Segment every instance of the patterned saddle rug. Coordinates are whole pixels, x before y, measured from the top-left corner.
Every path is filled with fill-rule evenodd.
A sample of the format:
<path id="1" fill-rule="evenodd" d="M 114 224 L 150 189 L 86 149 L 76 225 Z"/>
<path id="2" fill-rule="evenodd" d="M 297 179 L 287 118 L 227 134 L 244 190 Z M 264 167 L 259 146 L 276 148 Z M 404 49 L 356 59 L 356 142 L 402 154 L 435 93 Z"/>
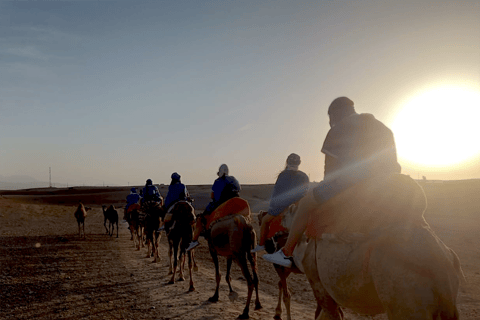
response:
<path id="1" fill-rule="evenodd" d="M 249 205 L 246 200 L 239 197 L 235 197 L 228 200 L 215 209 L 211 214 L 207 216 L 206 229 L 210 229 L 212 223 L 220 219 L 230 215 L 239 214 L 251 220 L 251 214 Z"/>

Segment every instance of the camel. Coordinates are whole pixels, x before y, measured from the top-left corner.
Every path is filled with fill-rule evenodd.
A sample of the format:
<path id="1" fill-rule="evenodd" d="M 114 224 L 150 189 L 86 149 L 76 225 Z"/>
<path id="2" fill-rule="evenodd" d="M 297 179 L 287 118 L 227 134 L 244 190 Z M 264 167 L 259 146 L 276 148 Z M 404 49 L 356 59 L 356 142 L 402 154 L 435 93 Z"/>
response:
<path id="1" fill-rule="evenodd" d="M 160 202 L 148 201 L 144 203 L 141 210 L 145 213 L 143 222 L 147 252 L 146 258 L 154 257 L 154 263 L 159 262 L 160 260 L 158 247 L 161 236 L 159 229 L 162 223 L 162 220 L 165 214 L 162 206 L 163 202 L 163 198 L 161 198 Z M 140 225 L 142 222 L 140 219 Z"/>
<path id="2" fill-rule="evenodd" d="M 83 230 L 83 236 L 85 239 L 85 229 L 84 227 L 85 219 L 87 215 L 87 211 L 91 210 L 91 208 L 87 207 L 84 206 L 82 202 L 79 202 L 79 204 L 74 214 L 75 219 L 76 218 L 78 226 L 79 234 L 80 237 L 81 233 L 81 226 Z"/>
<path id="3" fill-rule="evenodd" d="M 211 303 L 219 301 L 219 287 L 221 279 L 221 275 L 219 269 L 218 255 L 227 257 L 227 268 L 226 281 L 229 287 L 231 298 L 236 295 L 231 285 L 230 270 L 234 259 L 240 267 L 248 285 L 248 293 L 246 305 L 242 314 L 237 318 L 244 319 L 249 319 L 249 307 L 254 288 L 256 293 L 255 310 L 262 308 L 259 298 L 258 289 L 258 281 L 256 259 L 256 253 L 250 253 L 256 243 L 256 234 L 251 224 L 250 219 L 240 214 L 231 213 L 231 214 L 211 223 L 206 237 L 208 241 L 210 253 L 214 262 L 216 275 L 216 289 L 214 295 L 208 299 Z M 253 276 L 253 280 L 248 267 L 247 258 L 251 265 Z M 234 198 L 230 200 L 241 198 Z"/>
<path id="4" fill-rule="evenodd" d="M 117 229 L 117 236 L 116 236 L 118 239 L 118 213 L 116 209 L 115 210 L 115 206 L 111 205 L 107 207 L 106 205 L 102 205 L 102 209 L 104 216 L 104 226 L 106 230 L 106 233 L 112 236 L 114 231 L 114 226 L 116 223 Z M 106 223 L 108 219 L 109 223 L 108 230 L 106 224 Z"/>
<path id="5" fill-rule="evenodd" d="M 336 196 L 318 208 L 312 201 L 308 208 L 308 225 L 306 233 L 312 240 L 308 242 L 302 262 L 305 273 L 312 287 L 317 302 L 322 308 L 317 320 L 345 319 L 341 307 L 349 309 L 359 314 L 372 315 L 386 313 L 390 320 L 410 319 L 419 320 L 458 319 L 456 300 L 460 282 L 465 281 L 457 255 L 440 240 L 430 228 L 423 216 L 426 205 L 426 197 L 421 187 L 411 177 L 396 174 L 382 180 L 372 179 L 350 188 Z"/>
<path id="6" fill-rule="evenodd" d="M 143 228 L 140 223 L 141 208 L 139 204 L 132 204 L 129 208 L 127 212 L 125 213 L 125 217 L 129 226 L 129 230 L 131 234 L 131 240 L 134 241 L 134 246 L 140 250 L 140 244 L 142 240 L 143 234 Z"/>
<path id="7" fill-rule="evenodd" d="M 279 293 L 277 305 L 275 311 L 274 319 L 281 320 L 282 310 L 282 297 L 285 307 L 287 316 L 287 320 L 291 320 L 291 295 L 288 286 L 287 279 L 291 273 L 300 274 L 304 273 L 294 263 L 291 269 L 275 264 L 273 264 L 274 268 L 280 279 L 278 285 L 279 289 Z M 267 253 L 271 254 L 281 249 L 285 244 L 289 235 L 288 229 L 277 233 L 271 238 L 267 239 L 265 245 Z M 287 208 L 286 214 L 288 218 L 295 213 L 297 206 L 294 204 Z M 263 218 L 268 212 L 261 210 L 257 216 L 260 227 Z M 321 307 L 317 306 L 316 317 L 320 313 Z"/>
<path id="8" fill-rule="evenodd" d="M 194 211 L 194 209 L 188 201 L 178 201 L 170 211 L 171 217 L 170 221 L 165 221 L 165 231 L 166 229 L 169 245 L 169 258 L 170 256 L 169 270 L 172 277 L 168 284 L 174 284 L 178 262 L 181 261 L 179 273 L 179 281 L 184 281 L 184 265 L 185 255 L 188 255 L 188 263 L 190 279 L 189 288 L 190 292 L 195 290 L 192 273 L 193 264 L 194 264 L 193 250 L 186 252 L 186 250 L 193 238 L 193 231 L 192 226 L 194 225 L 196 218 Z"/>

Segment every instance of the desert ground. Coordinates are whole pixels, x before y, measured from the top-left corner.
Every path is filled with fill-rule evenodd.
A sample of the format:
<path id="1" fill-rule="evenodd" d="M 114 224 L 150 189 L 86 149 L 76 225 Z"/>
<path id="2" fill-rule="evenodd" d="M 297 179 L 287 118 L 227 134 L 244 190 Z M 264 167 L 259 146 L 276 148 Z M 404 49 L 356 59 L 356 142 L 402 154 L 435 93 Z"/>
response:
<path id="1" fill-rule="evenodd" d="M 233 265 L 233 286 L 238 295 L 234 300 L 229 299 L 227 283 L 222 277 L 219 303 L 209 303 L 208 298 L 214 294 L 215 282 L 214 268 L 205 240 L 195 251 L 198 269 L 194 274 L 195 292 L 188 292 L 188 272 L 185 281 L 169 285 L 166 235 L 163 234 L 160 247 L 161 261 L 153 264 L 153 258 L 147 257 L 146 248 L 136 251 L 125 223 L 120 222 L 124 210 L 120 210 L 119 238 L 105 234 L 101 204 L 113 205 L 122 208 L 130 187 L 75 187 L 66 189 L 47 188 L 0 192 L 0 319 L 235 319 L 243 310 L 246 297 L 246 283 L 238 266 Z M 458 306 L 462 320 L 480 319 L 480 179 L 463 181 L 429 182 L 424 186 L 428 202 L 425 218 L 437 235 L 458 254 L 467 282 L 459 291 Z M 251 304 L 250 319 L 271 319 L 274 315 L 278 292 L 278 279 L 272 265 L 263 260 L 260 253 L 258 257 L 260 298 L 263 308 L 255 311 Z M 290 275 L 289 282 L 292 298 L 292 319 L 313 319 L 316 303 L 305 275 Z M 267 207 L 273 185 L 245 185 L 240 196 L 248 200 L 254 215 Z M 209 200 L 210 186 L 187 186 L 193 198 L 196 212 L 202 212 Z M 74 212 L 79 200 L 93 209 L 88 212 L 85 225 L 86 237 L 79 237 Z M 347 319 L 371 319 L 350 313 L 346 310 Z M 222 275 L 225 275 L 226 259 L 220 258 Z M 162 185 L 159 190 L 165 196 L 168 187 Z M 258 234 L 258 222 L 255 218 L 253 222 Z M 383 314 L 372 319 L 386 319 Z"/>

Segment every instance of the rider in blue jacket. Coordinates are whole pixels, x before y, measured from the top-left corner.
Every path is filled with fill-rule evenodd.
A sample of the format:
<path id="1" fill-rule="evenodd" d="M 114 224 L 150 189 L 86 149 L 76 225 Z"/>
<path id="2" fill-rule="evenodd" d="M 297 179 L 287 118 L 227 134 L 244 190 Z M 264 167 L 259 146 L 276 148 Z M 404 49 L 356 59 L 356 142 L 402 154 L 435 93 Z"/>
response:
<path id="1" fill-rule="evenodd" d="M 169 186 L 169 188 L 165 201 L 164 208 L 167 213 L 169 209 L 177 202 L 182 200 L 186 200 L 189 195 L 186 187 L 180 180 L 181 176 L 176 172 L 174 172 L 171 176 L 171 182 Z"/>
<path id="2" fill-rule="evenodd" d="M 212 201 L 208 204 L 204 212 L 203 211 L 203 216 L 209 215 L 220 205 L 224 202 L 234 197 L 238 197 L 241 187 L 238 181 L 235 177 L 228 175 L 229 171 L 227 164 L 222 164 L 219 169 L 217 174 L 219 177 L 214 182 L 212 188 L 211 197 Z M 187 249 L 189 251 L 199 245 L 198 239 L 200 235 L 204 228 L 201 222 L 202 220 L 201 218 L 197 218 L 197 222 L 194 234 L 192 241 Z"/>
<path id="3" fill-rule="evenodd" d="M 143 197 L 141 201 L 144 203 L 148 201 L 160 202 L 162 197 L 157 187 L 158 186 L 153 185 L 152 179 L 148 179 L 145 186 L 142 191 Z"/>

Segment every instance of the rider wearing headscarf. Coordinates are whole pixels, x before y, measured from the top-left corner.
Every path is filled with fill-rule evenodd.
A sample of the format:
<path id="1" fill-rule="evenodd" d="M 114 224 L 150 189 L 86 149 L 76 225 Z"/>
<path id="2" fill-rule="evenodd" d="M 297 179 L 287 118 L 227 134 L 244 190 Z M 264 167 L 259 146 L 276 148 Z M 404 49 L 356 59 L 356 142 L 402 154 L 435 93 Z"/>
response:
<path id="1" fill-rule="evenodd" d="M 129 195 L 127 195 L 126 200 L 127 203 L 125 207 L 124 214 L 124 218 L 122 219 L 126 220 L 126 214 L 128 210 L 129 207 L 133 204 L 135 204 L 139 202 L 141 198 L 137 191 L 135 187 L 132 187 Z"/>
<path id="2" fill-rule="evenodd" d="M 218 178 L 214 182 L 212 188 L 211 197 L 212 201 L 208 205 L 203 213 L 203 217 L 198 217 L 194 235 L 192 241 L 186 251 L 188 251 L 194 248 L 199 245 L 198 239 L 200 235 L 204 228 L 202 222 L 205 216 L 209 215 L 220 205 L 226 201 L 234 197 L 238 197 L 241 190 L 241 186 L 236 178 L 228 175 L 229 171 L 227 164 L 223 164 L 219 167 Z"/>
<path id="3" fill-rule="evenodd" d="M 164 207 L 165 211 L 168 211 L 176 202 L 187 199 L 189 195 L 186 187 L 180 180 L 181 176 L 176 172 L 174 172 L 171 176 L 171 181 L 165 201 Z"/>

